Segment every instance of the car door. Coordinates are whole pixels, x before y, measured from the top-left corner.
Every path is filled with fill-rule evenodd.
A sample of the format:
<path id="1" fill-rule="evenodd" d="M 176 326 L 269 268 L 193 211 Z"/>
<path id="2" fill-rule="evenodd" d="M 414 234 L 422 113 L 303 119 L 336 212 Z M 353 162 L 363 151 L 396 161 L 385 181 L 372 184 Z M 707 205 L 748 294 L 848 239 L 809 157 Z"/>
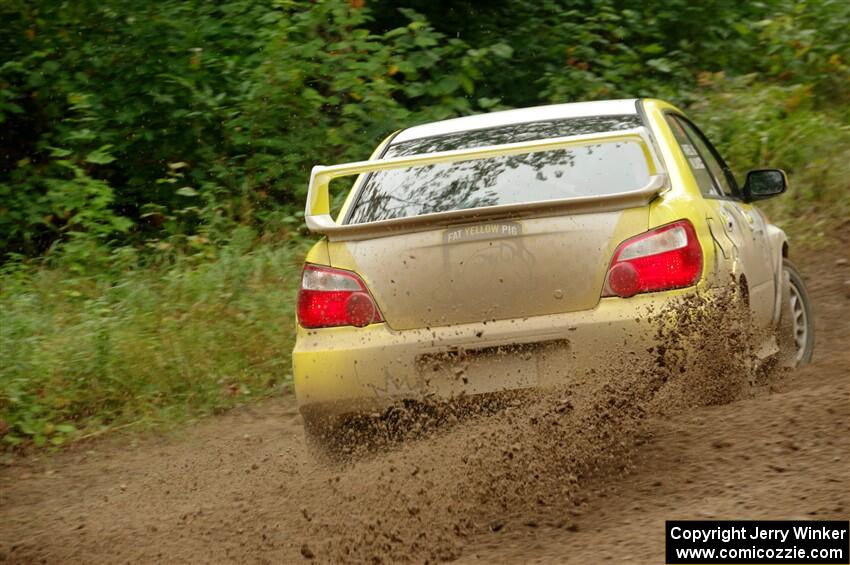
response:
<path id="1" fill-rule="evenodd" d="M 733 267 L 743 273 L 747 282 L 750 303 L 756 322 L 765 328 L 772 323 L 775 298 L 775 280 L 766 232 L 766 221 L 759 211 L 740 199 L 738 187 L 729 169 L 717 151 L 695 125 L 681 115 L 668 114 L 668 122 L 684 153 L 711 213 L 709 226 L 723 233 L 716 236 L 726 239 L 720 243 L 725 255 L 731 256 Z"/>

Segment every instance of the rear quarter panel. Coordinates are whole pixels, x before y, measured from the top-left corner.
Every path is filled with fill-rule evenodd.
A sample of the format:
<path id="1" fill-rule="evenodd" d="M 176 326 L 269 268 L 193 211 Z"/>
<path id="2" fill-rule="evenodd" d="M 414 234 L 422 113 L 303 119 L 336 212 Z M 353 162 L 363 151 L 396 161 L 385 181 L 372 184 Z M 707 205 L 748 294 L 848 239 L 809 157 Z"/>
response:
<path id="1" fill-rule="evenodd" d="M 729 275 L 736 267 L 728 262 L 708 224 L 709 209 L 699 189 L 697 182 L 664 117 L 664 111 L 673 111 L 684 114 L 681 110 L 670 104 L 659 100 L 650 99 L 642 102 L 647 123 L 658 145 L 657 150 L 669 177 L 670 188 L 650 205 L 649 218 L 650 229 L 682 219 L 688 219 L 694 226 L 703 250 L 703 264 L 702 285 L 712 285 L 728 281 Z"/>

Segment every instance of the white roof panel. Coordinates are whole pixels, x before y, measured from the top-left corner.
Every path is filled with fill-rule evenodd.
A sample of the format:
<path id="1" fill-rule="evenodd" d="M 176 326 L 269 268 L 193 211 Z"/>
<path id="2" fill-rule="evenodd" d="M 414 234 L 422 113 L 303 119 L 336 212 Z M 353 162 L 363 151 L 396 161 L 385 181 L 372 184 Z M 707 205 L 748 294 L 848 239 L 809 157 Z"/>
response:
<path id="1" fill-rule="evenodd" d="M 636 115 L 636 99 L 624 99 L 622 100 L 599 101 L 559 104 L 508 110 L 462 117 L 419 125 L 403 130 L 393 139 L 393 143 L 469 130 L 474 130 L 528 122 L 608 115 Z"/>

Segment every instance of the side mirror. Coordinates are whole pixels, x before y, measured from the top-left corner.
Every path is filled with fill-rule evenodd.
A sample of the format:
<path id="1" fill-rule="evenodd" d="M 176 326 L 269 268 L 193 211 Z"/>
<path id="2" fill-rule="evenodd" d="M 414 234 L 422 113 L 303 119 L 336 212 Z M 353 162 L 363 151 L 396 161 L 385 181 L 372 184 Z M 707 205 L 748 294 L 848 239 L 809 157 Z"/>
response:
<path id="1" fill-rule="evenodd" d="M 759 169 L 748 172 L 745 183 L 743 187 L 743 198 L 745 202 L 767 199 L 785 192 L 787 185 L 787 178 L 785 172 L 780 169 Z"/>

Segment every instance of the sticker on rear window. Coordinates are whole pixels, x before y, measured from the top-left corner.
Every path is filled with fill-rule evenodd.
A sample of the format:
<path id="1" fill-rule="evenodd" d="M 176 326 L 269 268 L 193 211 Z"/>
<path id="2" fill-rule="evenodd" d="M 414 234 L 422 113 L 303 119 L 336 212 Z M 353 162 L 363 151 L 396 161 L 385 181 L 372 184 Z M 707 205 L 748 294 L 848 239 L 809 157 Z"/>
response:
<path id="1" fill-rule="evenodd" d="M 681 146 L 685 154 L 690 157 L 695 157 L 699 155 L 692 145 L 688 144 L 682 144 Z"/>
<path id="2" fill-rule="evenodd" d="M 704 169 L 706 168 L 702 160 L 698 158 L 689 158 L 689 161 L 693 169 Z"/>
<path id="3" fill-rule="evenodd" d="M 449 229 L 444 232 L 444 242 L 449 243 L 464 241 L 517 236 L 522 234 L 522 227 L 520 223 L 514 222 L 500 222 L 496 223 L 481 224 Z"/>

